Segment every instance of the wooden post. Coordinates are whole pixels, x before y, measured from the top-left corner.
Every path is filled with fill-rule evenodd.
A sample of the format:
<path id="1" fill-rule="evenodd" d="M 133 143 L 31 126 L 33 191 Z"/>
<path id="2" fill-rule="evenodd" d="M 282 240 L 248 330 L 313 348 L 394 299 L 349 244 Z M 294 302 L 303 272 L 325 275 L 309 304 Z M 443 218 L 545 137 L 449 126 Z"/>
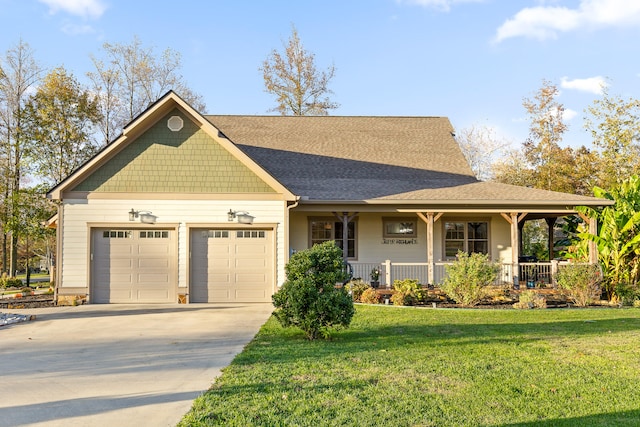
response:
<path id="1" fill-rule="evenodd" d="M 387 259 L 388 260 L 385 260 L 383 264 L 385 276 L 385 284 L 387 288 L 391 288 L 391 261 Z"/>
<path id="2" fill-rule="evenodd" d="M 554 226 L 556 222 L 557 218 L 553 217 L 545 217 L 545 221 L 548 227 L 548 253 L 549 261 L 552 261 L 554 258 Z"/>
<path id="3" fill-rule="evenodd" d="M 427 215 L 427 251 L 428 273 L 428 283 L 434 284 L 434 275 L 435 271 L 434 260 L 434 213 L 430 211 Z"/>
<path id="4" fill-rule="evenodd" d="M 526 217 L 527 213 L 518 214 L 517 212 L 512 212 L 508 214 L 502 212 L 501 215 L 510 225 L 511 235 L 512 261 L 511 263 L 512 267 L 512 274 L 514 287 L 519 287 L 519 251 L 520 247 L 519 240 L 519 224 Z"/>
<path id="5" fill-rule="evenodd" d="M 426 223 L 427 231 L 427 253 L 428 275 L 428 280 L 430 284 L 435 284 L 435 267 L 434 244 L 434 238 L 435 224 L 444 213 L 440 213 L 428 212 L 425 214 L 418 212 L 417 215 Z"/>
<path id="6" fill-rule="evenodd" d="M 554 288 L 558 287 L 557 286 L 556 277 L 558 270 L 559 266 L 559 262 L 556 260 L 551 260 L 551 267 L 550 276 L 551 274 L 550 281 L 550 285 Z"/>
<path id="7" fill-rule="evenodd" d="M 512 257 L 512 273 L 514 282 L 514 286 L 519 287 L 519 246 L 518 237 L 519 233 L 518 220 L 518 213 L 510 213 L 511 223 L 511 235 Z"/>
<path id="8" fill-rule="evenodd" d="M 346 263 L 348 259 L 348 225 L 358 214 L 358 212 L 353 213 L 350 217 L 348 212 L 343 212 L 341 217 L 337 212 L 333 212 L 335 217 L 342 222 L 343 228 L 342 245 L 343 257 L 343 261 Z"/>

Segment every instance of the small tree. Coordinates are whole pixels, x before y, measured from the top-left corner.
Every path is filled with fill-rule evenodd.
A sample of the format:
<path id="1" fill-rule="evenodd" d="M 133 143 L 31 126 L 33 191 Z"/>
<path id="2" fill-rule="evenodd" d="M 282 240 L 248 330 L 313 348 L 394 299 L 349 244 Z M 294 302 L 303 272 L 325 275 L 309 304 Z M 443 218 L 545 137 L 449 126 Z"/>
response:
<path id="1" fill-rule="evenodd" d="M 344 281 L 345 277 L 343 266 L 342 250 L 332 241 L 328 241 L 293 255 L 285 268 L 287 275 L 287 279 L 280 290 L 273 297 L 273 303 L 276 309 L 273 314 L 283 327 L 295 326 L 301 329 L 309 340 L 314 340 L 321 335 L 328 338 L 330 328 L 341 327 L 348 327 L 355 312 L 352 299 L 343 288 L 336 288 L 336 284 Z"/>
<path id="2" fill-rule="evenodd" d="M 453 264 L 445 266 L 448 277 L 445 280 L 441 287 L 447 296 L 463 306 L 476 306 L 486 295 L 486 287 L 492 284 L 495 280 L 499 271 L 499 266 L 497 263 L 490 261 L 489 256 L 485 254 L 473 253 L 470 255 L 465 252 L 460 251 L 456 254 L 457 259 Z"/>
<path id="3" fill-rule="evenodd" d="M 570 264 L 561 268 L 556 274 L 556 280 L 560 288 L 566 290 L 570 299 L 573 300 L 576 306 L 585 307 L 599 300 L 601 295 L 601 289 L 600 284 L 602 280 L 602 274 L 598 265 L 574 264 Z"/>

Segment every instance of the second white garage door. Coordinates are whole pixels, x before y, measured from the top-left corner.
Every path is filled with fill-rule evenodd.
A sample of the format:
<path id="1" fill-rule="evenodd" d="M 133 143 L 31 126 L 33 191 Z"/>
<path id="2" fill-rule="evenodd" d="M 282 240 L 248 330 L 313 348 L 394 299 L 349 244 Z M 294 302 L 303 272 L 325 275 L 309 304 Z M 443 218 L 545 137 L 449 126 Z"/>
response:
<path id="1" fill-rule="evenodd" d="M 253 229 L 193 229 L 191 233 L 190 302 L 270 302 L 273 291 L 273 273 L 274 269 L 273 246 L 273 230 L 259 230 Z"/>

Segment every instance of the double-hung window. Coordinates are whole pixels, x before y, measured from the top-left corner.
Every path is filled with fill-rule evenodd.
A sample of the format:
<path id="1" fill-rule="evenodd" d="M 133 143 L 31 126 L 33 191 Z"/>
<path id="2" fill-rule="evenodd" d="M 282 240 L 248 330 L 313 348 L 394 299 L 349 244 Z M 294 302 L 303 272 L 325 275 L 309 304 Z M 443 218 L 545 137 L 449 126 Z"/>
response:
<path id="1" fill-rule="evenodd" d="M 309 220 L 310 236 L 310 242 L 311 246 L 327 241 L 334 240 L 338 247 L 343 248 L 344 227 L 342 222 L 328 218 L 313 218 Z M 347 226 L 347 255 L 349 259 L 355 259 L 357 255 L 356 245 L 357 221 L 350 221 Z"/>
<path id="2" fill-rule="evenodd" d="M 448 221 L 444 223 L 445 231 L 445 242 L 444 247 L 446 260 L 454 258 L 459 251 L 470 253 L 476 253 L 489 254 L 489 223 L 486 221 Z"/>

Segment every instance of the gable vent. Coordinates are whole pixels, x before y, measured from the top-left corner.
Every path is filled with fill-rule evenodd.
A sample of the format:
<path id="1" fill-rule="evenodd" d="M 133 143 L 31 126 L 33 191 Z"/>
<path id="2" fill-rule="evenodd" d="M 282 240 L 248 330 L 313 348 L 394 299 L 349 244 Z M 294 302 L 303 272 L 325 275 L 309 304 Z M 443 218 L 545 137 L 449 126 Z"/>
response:
<path id="1" fill-rule="evenodd" d="M 181 117 L 177 116 L 173 116 L 168 119 L 167 124 L 168 127 L 171 131 L 175 132 L 180 131 L 183 127 L 183 120 Z"/>

